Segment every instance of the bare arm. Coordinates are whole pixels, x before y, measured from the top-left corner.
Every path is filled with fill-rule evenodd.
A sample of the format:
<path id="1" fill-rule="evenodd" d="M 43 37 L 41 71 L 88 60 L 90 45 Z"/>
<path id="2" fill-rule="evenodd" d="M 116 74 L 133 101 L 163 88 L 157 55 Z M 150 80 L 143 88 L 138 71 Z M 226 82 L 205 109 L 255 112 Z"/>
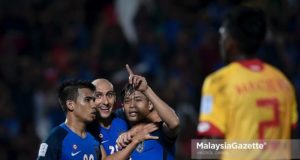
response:
<path id="1" fill-rule="evenodd" d="M 103 159 L 101 160 L 127 160 L 130 156 L 132 152 L 136 147 L 139 143 L 145 140 L 152 139 L 158 139 L 158 137 L 156 136 L 151 136 L 150 133 L 158 129 L 158 127 L 154 125 L 152 125 L 145 128 L 144 129 L 144 130 L 137 132 L 132 139 L 131 143 L 128 144 L 127 147 L 122 149 L 122 150 L 115 153 L 106 157 Z"/>
<path id="2" fill-rule="evenodd" d="M 134 86 L 136 90 L 143 92 L 152 103 L 155 110 L 164 123 L 164 132 L 170 137 L 174 137 L 178 134 L 180 123 L 179 119 L 174 110 L 159 97 L 157 95 L 151 88 L 147 83 L 146 79 L 143 77 L 138 75 L 134 75 L 132 71 L 128 65 L 126 65 L 126 68 L 129 75 L 129 83 L 134 85 L 132 86 Z"/>
<path id="3" fill-rule="evenodd" d="M 121 148 L 125 148 L 129 143 L 131 143 L 133 137 L 137 135 L 138 134 L 140 133 L 138 132 L 143 132 L 143 130 L 149 130 L 149 128 L 159 128 L 159 126 L 154 123 L 142 123 L 138 124 L 134 126 L 129 130 L 128 131 L 123 133 L 120 135 L 119 136 L 116 141 L 117 145 Z"/>
<path id="4" fill-rule="evenodd" d="M 159 116 L 166 125 L 166 130 L 165 130 L 168 134 L 169 135 L 174 136 L 178 134 L 180 124 L 179 119 L 175 112 L 171 107 L 158 97 L 154 91 L 148 86 L 144 93 L 149 99 L 152 103 L 154 108 L 158 114 Z"/>

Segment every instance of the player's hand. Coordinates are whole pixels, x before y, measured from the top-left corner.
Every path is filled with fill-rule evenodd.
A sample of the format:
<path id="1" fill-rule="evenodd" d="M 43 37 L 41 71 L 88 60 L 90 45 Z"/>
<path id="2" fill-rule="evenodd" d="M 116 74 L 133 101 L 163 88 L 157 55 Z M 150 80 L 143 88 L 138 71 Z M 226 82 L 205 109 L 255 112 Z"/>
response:
<path id="1" fill-rule="evenodd" d="M 116 141 L 116 145 L 117 144 L 119 148 L 124 148 L 132 141 L 133 133 L 132 131 L 129 131 L 125 132 L 120 135 L 119 136 Z"/>
<path id="2" fill-rule="evenodd" d="M 133 142 L 137 144 L 145 140 L 154 139 L 159 139 L 159 137 L 157 136 L 153 136 L 149 134 L 159 129 L 158 125 L 157 125 L 153 123 L 150 123 L 146 125 L 142 128 L 144 129 L 139 131 L 133 136 L 132 141 Z"/>
<path id="3" fill-rule="evenodd" d="M 117 138 L 116 143 L 117 144 L 119 148 L 124 148 L 130 143 L 131 143 L 134 139 L 136 143 L 139 143 L 145 140 L 150 139 L 157 139 L 159 138 L 155 136 L 151 136 L 150 134 L 158 129 L 158 125 L 157 125 L 153 123 L 148 123 L 150 124 L 142 124 L 135 127 L 126 132 L 123 133 Z"/>
<path id="4" fill-rule="evenodd" d="M 147 90 L 148 89 L 148 85 L 146 79 L 143 77 L 139 75 L 135 75 L 132 71 L 128 64 L 126 64 L 126 68 L 129 75 L 129 84 L 132 84 L 136 90 L 143 92 Z"/>

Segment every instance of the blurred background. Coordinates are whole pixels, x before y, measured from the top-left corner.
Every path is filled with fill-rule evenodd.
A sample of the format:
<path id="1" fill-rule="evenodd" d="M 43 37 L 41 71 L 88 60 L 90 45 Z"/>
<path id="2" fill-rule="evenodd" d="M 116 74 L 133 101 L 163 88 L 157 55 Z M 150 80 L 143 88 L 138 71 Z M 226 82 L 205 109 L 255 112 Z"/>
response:
<path id="1" fill-rule="evenodd" d="M 160 0 L 0 0 L 0 156 L 2 160 L 31 160 L 36 158 L 40 142 L 48 135 L 51 128 L 63 122 L 65 117 L 58 103 L 56 93 L 58 85 L 64 80 L 72 78 L 90 80 L 100 77 L 107 78 L 113 82 L 118 93 L 128 78 L 124 64 L 128 63 L 136 73 L 144 75 L 154 90 L 171 106 L 175 109 L 181 120 L 182 125 L 177 147 L 177 159 L 190 159 L 190 140 L 196 138 L 196 127 L 198 120 L 201 87 L 205 76 L 214 71 L 223 65 L 219 55 L 218 41 L 219 37 L 218 31 L 224 14 L 233 7 L 245 2 L 263 8 L 268 15 L 269 25 L 267 37 L 264 45 L 259 52 L 260 58 L 282 70 L 295 86 L 299 103 L 300 80 L 300 1 L 294 0 Z"/>

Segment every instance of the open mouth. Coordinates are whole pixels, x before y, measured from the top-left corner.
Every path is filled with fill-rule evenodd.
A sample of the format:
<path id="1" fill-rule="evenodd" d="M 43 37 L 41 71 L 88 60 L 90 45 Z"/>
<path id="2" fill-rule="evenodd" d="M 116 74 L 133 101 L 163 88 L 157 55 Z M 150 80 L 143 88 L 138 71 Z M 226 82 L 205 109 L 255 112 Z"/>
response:
<path id="1" fill-rule="evenodd" d="M 110 111 L 110 107 L 109 107 L 105 105 L 99 105 L 101 106 L 97 108 L 100 109 L 101 112 L 109 112 Z"/>
<path id="2" fill-rule="evenodd" d="M 129 111 L 129 116 L 132 117 L 136 117 L 138 114 L 138 112 L 136 111 Z"/>

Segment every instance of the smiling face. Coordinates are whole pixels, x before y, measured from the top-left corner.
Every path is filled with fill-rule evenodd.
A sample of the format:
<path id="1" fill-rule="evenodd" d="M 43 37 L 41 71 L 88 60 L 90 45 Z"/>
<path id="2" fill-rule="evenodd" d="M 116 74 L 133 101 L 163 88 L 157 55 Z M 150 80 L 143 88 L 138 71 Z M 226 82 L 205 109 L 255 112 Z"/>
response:
<path id="1" fill-rule="evenodd" d="M 116 96 L 114 91 L 113 86 L 109 81 L 102 79 L 98 79 L 100 80 L 96 80 L 92 83 L 96 86 L 95 98 L 96 96 L 95 104 L 96 102 L 97 109 L 101 118 L 106 119 L 110 117 L 112 113 L 116 100 Z"/>
<path id="2" fill-rule="evenodd" d="M 77 98 L 75 102 L 70 100 L 69 105 L 69 107 L 72 107 L 73 113 L 78 119 L 84 122 L 90 122 L 96 119 L 96 112 L 95 101 L 94 92 L 91 90 L 87 88 L 80 88 L 82 89 L 78 89 L 78 94 Z"/>
<path id="3" fill-rule="evenodd" d="M 123 105 L 125 113 L 125 114 L 127 118 L 131 124 L 135 124 L 139 122 L 144 120 L 150 112 L 152 110 L 152 106 L 150 102 L 144 94 L 139 91 L 134 91 L 133 93 L 124 96 Z"/>

